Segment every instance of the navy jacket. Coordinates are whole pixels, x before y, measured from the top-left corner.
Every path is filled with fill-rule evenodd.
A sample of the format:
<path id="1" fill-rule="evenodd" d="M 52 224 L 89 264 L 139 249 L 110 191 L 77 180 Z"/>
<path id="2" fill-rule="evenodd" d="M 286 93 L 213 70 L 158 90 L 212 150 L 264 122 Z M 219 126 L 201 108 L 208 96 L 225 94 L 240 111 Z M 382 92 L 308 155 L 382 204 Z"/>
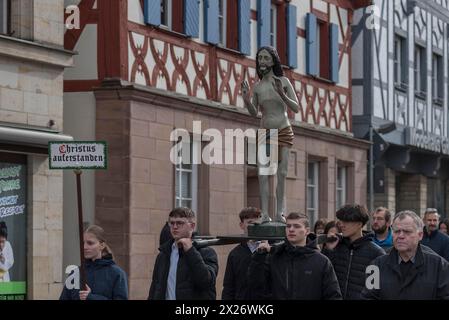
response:
<path id="1" fill-rule="evenodd" d="M 94 261 L 90 260 L 86 260 L 86 266 L 87 284 L 91 289 L 91 293 L 88 295 L 87 300 L 128 300 L 128 289 L 126 273 L 119 267 L 115 263 L 110 255 Z M 60 297 L 60 300 L 79 300 L 79 289 L 67 289 L 65 285 Z"/>
<path id="2" fill-rule="evenodd" d="M 445 259 L 447 261 L 449 261 L 449 236 L 448 236 L 437 230 L 434 231 L 429 235 L 425 227 L 424 229 L 424 234 L 421 243 L 422 244 L 429 247 L 439 255 Z"/>

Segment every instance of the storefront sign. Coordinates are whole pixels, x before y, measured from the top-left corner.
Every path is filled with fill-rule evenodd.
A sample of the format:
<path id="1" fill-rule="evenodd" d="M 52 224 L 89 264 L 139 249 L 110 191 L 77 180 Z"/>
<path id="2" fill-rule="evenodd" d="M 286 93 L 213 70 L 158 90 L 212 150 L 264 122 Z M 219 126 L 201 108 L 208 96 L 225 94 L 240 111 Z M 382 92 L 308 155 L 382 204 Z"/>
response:
<path id="1" fill-rule="evenodd" d="M 435 152 L 449 155 L 449 141 L 447 137 L 444 137 L 430 133 L 414 128 L 409 127 L 405 129 L 405 144 L 417 147 L 423 149 Z"/>
<path id="2" fill-rule="evenodd" d="M 27 272 L 26 253 L 26 233 L 27 209 L 26 204 L 27 170 L 25 164 L 0 162 L 0 228 L 6 229 L 7 236 L 6 241 L 0 244 L 0 255 L 2 258 L 0 261 L 0 300 L 22 300 L 26 299 L 26 276 Z"/>
<path id="3" fill-rule="evenodd" d="M 78 141 L 72 142 L 49 142 L 49 165 L 50 169 L 107 169 L 107 146 L 106 142 L 102 142 L 94 141 L 90 142 Z"/>

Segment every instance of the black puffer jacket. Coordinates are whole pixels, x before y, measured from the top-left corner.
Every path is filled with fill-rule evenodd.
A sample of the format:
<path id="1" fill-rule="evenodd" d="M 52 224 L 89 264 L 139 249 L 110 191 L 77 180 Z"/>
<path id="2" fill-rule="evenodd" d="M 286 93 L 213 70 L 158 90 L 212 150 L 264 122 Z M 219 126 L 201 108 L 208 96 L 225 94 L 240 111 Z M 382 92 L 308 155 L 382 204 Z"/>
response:
<path id="1" fill-rule="evenodd" d="M 386 300 L 416 300 L 449 299 L 449 263 L 429 248 L 423 245 L 419 245 L 415 258 L 415 262 L 408 273 L 405 281 L 402 281 L 398 257 L 398 253 L 396 249 L 392 249 L 389 255 L 378 257 L 371 263 L 379 267 L 379 287 L 370 290 L 365 287 L 362 293 L 363 298 L 367 299 Z"/>
<path id="2" fill-rule="evenodd" d="M 198 250 L 194 247 L 185 252 L 181 248 L 179 251 L 179 259 L 177 268 L 176 285 L 176 300 L 216 300 L 216 295 L 215 284 L 218 271 L 218 265 L 217 256 L 214 250 L 209 247 L 202 248 Z M 156 259 L 148 300 L 165 300 L 166 295 L 167 281 L 169 271 L 171 250 L 174 240 L 166 242 L 159 248 L 160 252 Z"/>
<path id="3" fill-rule="evenodd" d="M 334 267 L 340 286 L 343 297 L 346 300 L 354 300 L 361 299 L 361 292 L 365 285 L 365 274 L 366 268 L 377 256 L 385 255 L 385 251 L 379 246 L 372 242 L 373 234 L 369 233 L 351 243 L 349 238 L 342 238 L 337 246 L 334 250 L 323 249 L 322 253 L 326 255 L 331 261 Z"/>
<path id="4" fill-rule="evenodd" d="M 329 260 L 317 250 L 315 241 L 310 243 L 304 247 L 294 247 L 288 241 L 278 247 L 273 248 L 270 254 L 254 252 L 248 273 L 251 296 L 252 299 L 274 299 L 315 300 L 320 300 L 341 299 L 341 293 L 335 273 Z"/>

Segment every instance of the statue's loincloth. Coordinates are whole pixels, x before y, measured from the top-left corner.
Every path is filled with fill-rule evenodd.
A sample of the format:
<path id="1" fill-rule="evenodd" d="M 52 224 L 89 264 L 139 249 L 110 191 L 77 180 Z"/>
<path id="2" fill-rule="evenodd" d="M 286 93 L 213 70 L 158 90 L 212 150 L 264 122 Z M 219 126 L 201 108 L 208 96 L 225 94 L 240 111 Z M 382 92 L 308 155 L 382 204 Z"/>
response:
<path id="1" fill-rule="evenodd" d="M 280 146 L 292 147 L 293 145 L 294 134 L 291 126 L 288 126 L 278 131 L 277 140 L 273 137 L 273 139 L 271 139 L 270 134 L 270 129 L 259 129 L 261 133 L 259 137 L 258 133 L 258 145 L 259 145 L 265 142 L 267 145 L 270 144 L 277 144 Z"/>
<path id="2" fill-rule="evenodd" d="M 267 156 L 270 156 L 270 145 L 277 145 L 278 148 L 283 147 L 291 148 L 293 145 L 294 134 L 291 125 L 278 131 L 277 137 L 275 136 L 271 137 L 270 133 L 270 129 L 259 129 L 260 135 L 258 131 L 257 142 L 258 149 L 264 142 L 266 146 L 266 152 Z M 281 154 L 278 149 L 279 161 L 281 161 Z"/>

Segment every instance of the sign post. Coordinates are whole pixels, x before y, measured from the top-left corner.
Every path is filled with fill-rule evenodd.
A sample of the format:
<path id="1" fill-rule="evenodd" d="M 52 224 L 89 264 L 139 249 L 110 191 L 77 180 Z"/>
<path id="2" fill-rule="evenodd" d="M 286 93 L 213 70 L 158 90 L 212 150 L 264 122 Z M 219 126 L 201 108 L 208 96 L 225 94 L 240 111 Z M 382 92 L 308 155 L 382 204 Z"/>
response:
<path id="1" fill-rule="evenodd" d="M 81 277 L 80 289 L 83 290 L 87 289 L 86 284 L 87 279 L 86 274 L 84 252 L 83 229 L 83 220 L 82 197 L 81 179 L 82 169 L 107 169 L 107 146 L 106 142 L 94 141 L 74 141 L 72 142 L 49 142 L 49 167 L 51 170 L 62 169 L 73 169 L 76 176 L 77 194 L 78 218 L 79 245 L 80 255 L 80 273 Z"/>
<path id="2" fill-rule="evenodd" d="M 80 288 L 87 289 L 86 284 L 87 279 L 86 275 L 85 266 L 85 261 L 83 249 L 84 245 L 83 244 L 83 215 L 82 200 L 81 183 L 81 179 L 82 169 L 75 169 L 74 172 L 76 176 L 77 194 L 78 218 L 79 245 L 80 251 L 80 276 L 81 274 L 80 281 Z"/>

